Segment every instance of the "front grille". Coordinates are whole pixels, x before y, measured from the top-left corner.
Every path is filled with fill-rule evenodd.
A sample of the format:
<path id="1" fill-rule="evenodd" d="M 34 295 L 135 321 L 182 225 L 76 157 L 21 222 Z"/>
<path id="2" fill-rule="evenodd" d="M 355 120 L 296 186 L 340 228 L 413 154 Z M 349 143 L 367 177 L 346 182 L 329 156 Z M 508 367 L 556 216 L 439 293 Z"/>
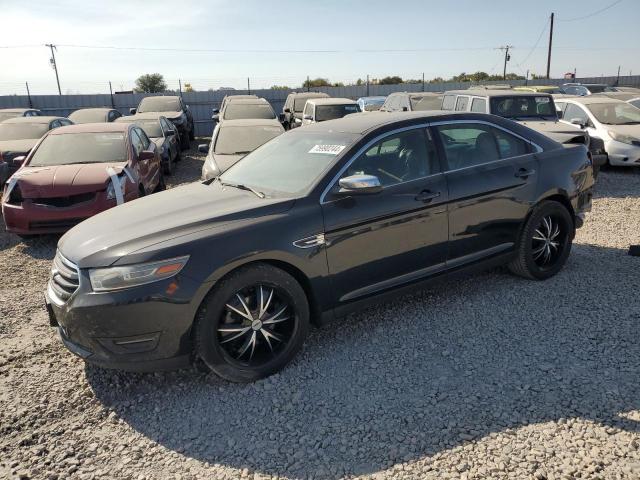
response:
<path id="1" fill-rule="evenodd" d="M 60 229 L 69 229 L 75 226 L 84 220 L 84 218 L 72 218 L 68 219 L 59 220 L 43 221 L 35 221 L 29 223 L 29 229 L 32 230 Z"/>
<path id="2" fill-rule="evenodd" d="M 76 265 L 67 259 L 58 251 L 54 259 L 51 271 L 51 277 L 49 282 L 50 292 L 57 297 L 53 300 L 58 300 L 58 303 L 63 303 L 67 301 L 79 287 L 79 271 Z"/>
<path id="3" fill-rule="evenodd" d="M 92 201 L 95 199 L 96 193 L 94 192 L 61 197 L 43 198 L 35 198 L 30 200 L 36 205 L 58 208 L 67 208 L 75 205 Z"/>

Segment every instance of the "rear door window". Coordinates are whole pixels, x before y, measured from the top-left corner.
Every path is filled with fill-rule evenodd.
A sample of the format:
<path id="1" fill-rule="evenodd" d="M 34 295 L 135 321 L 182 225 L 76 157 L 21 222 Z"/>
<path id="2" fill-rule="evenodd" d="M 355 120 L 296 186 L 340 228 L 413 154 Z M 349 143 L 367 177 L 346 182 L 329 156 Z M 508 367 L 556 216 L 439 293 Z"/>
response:
<path id="1" fill-rule="evenodd" d="M 469 97 L 463 96 L 459 96 L 456 102 L 455 111 L 466 111 L 467 109 L 468 104 L 469 100 Z"/>
<path id="2" fill-rule="evenodd" d="M 474 98 L 472 101 L 471 107 L 471 111 L 474 112 L 482 113 L 486 113 L 486 105 L 487 103 L 485 99 L 481 98 Z"/>
<path id="3" fill-rule="evenodd" d="M 586 124 L 589 122 L 589 118 L 585 111 L 581 108 L 574 104 L 568 103 L 565 110 L 563 117 L 565 120 L 570 122 L 574 119 L 578 119 Z"/>
<path id="4" fill-rule="evenodd" d="M 501 156 L 496 139 L 491 127 L 485 124 L 471 123 L 465 123 L 461 124 L 446 124 L 437 126 L 436 129 L 440 136 L 444 148 L 449 170 L 453 170 L 470 167 L 498 160 L 502 157 Z"/>
<path id="5" fill-rule="evenodd" d="M 142 141 L 139 135 L 138 134 L 138 129 L 133 128 L 135 129 L 130 130 L 130 139 L 135 152 L 138 157 L 144 149 Z"/>
<path id="6" fill-rule="evenodd" d="M 455 103 L 456 96 L 454 95 L 445 95 L 443 99 L 442 106 L 442 110 L 453 110 Z"/>
<path id="7" fill-rule="evenodd" d="M 505 131 L 494 127 L 493 132 L 496 138 L 501 158 L 509 158 L 524 155 L 530 153 L 530 148 L 528 142 Z"/>

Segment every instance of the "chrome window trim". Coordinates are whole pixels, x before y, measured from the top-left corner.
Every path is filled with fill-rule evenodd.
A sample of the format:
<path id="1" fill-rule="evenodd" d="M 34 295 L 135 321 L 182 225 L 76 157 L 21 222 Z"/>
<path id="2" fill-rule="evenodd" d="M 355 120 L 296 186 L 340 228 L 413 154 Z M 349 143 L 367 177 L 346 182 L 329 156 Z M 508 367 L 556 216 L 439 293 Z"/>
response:
<path id="1" fill-rule="evenodd" d="M 536 151 L 532 153 L 540 153 L 544 151 L 539 145 L 506 128 L 500 126 L 488 121 L 482 120 L 464 119 L 466 120 L 447 120 L 431 122 L 403 127 L 387 132 L 376 137 L 369 141 L 354 154 L 351 158 L 337 173 L 332 179 L 322 193 L 320 197 L 320 205 L 326 204 L 326 196 L 336 183 L 347 168 L 362 154 L 374 144 L 382 139 L 395 134 L 414 129 L 423 129 L 434 126 L 454 124 L 462 124 L 469 123 L 485 125 L 499 129 L 516 137 L 526 142 L 534 147 Z M 443 174 L 480 166 L 521 157 L 532 154 L 531 153 L 512 157 L 503 158 L 484 163 L 456 169 L 451 169 L 426 176 L 420 178 L 427 178 L 432 175 Z M 402 182 L 392 185 L 394 186 L 409 182 Z M 420 180 L 418 179 L 413 179 L 409 181 Z"/>
<path id="2" fill-rule="evenodd" d="M 54 258 L 58 257 L 65 266 L 75 271 L 78 277 L 78 286 L 76 289 L 66 301 L 60 298 L 51 287 L 51 282 L 53 281 L 53 277 L 57 271 L 55 267 L 55 263 L 53 263 L 50 272 L 50 277 L 47 283 L 47 292 L 51 301 L 55 304 L 60 307 L 71 301 L 76 294 L 80 290 L 81 284 L 81 276 L 79 267 L 74 263 L 69 260 L 57 249 Z"/>

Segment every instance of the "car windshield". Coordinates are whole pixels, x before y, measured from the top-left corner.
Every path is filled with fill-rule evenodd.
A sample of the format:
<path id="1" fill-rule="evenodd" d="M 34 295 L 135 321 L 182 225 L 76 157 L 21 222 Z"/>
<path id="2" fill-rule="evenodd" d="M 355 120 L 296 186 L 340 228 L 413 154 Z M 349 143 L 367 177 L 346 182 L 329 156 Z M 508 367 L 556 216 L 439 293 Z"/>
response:
<path id="1" fill-rule="evenodd" d="M 267 126 L 261 125 L 259 126 L 221 126 L 215 143 L 214 150 L 214 154 L 224 155 L 245 154 L 251 152 L 257 148 L 283 132 L 283 129 L 279 126 Z"/>
<path id="2" fill-rule="evenodd" d="M 227 105 L 224 112 L 224 119 L 228 120 L 245 119 L 272 119 L 276 118 L 275 113 L 270 105 L 266 103 L 238 103 L 234 102 Z"/>
<path id="3" fill-rule="evenodd" d="M 342 105 L 317 105 L 315 111 L 315 121 L 318 122 L 341 118 L 347 115 L 352 113 L 356 113 L 360 111 L 358 104 L 344 104 Z"/>
<path id="4" fill-rule="evenodd" d="M 126 145 L 123 132 L 105 132 L 103 133 L 79 133 L 50 135 L 45 138 L 34 153 L 28 166 L 43 166 L 66 165 L 88 163 L 118 163 L 127 161 Z"/>
<path id="5" fill-rule="evenodd" d="M 156 138 L 164 136 L 159 120 L 139 120 L 132 122 L 139 126 L 146 133 L 148 137 Z"/>
<path id="6" fill-rule="evenodd" d="M 334 163 L 338 155 L 357 141 L 361 135 L 332 132 L 306 132 L 301 128 L 275 138 L 249 154 L 224 173 L 220 178 L 223 183 L 239 184 L 251 187 L 266 194 L 292 196 L 309 190 Z"/>
<path id="7" fill-rule="evenodd" d="M 137 110 L 138 113 L 151 112 L 174 112 L 182 110 L 178 98 L 158 96 L 146 97 L 141 101 Z"/>
<path id="8" fill-rule="evenodd" d="M 629 102 L 632 106 L 633 106 L 640 109 L 640 99 L 636 99 Z"/>
<path id="9" fill-rule="evenodd" d="M 295 98 L 294 101 L 294 112 L 300 113 L 302 112 L 307 101 L 307 100 L 315 98 L 327 98 L 323 96 L 305 96 L 303 97 Z"/>
<path id="10" fill-rule="evenodd" d="M 611 125 L 625 125 L 640 124 L 640 109 L 623 102 L 617 103 L 596 103 L 587 105 L 587 107 L 598 121 L 601 123 Z"/>
<path id="11" fill-rule="evenodd" d="M 15 118 L 24 115 L 20 112 L 0 112 L 0 122 L 11 118 Z"/>
<path id="12" fill-rule="evenodd" d="M 9 140 L 37 139 L 43 136 L 48 130 L 48 123 L 2 123 L 0 126 L 0 141 Z"/>
<path id="13" fill-rule="evenodd" d="M 411 96 L 410 99 L 412 110 L 413 111 L 440 110 L 441 108 L 443 95 L 434 96 L 432 95 L 430 96 Z"/>
<path id="14" fill-rule="evenodd" d="M 592 93 L 612 92 L 616 91 L 615 89 L 606 85 L 589 85 L 591 86 L 587 86 L 588 90 Z"/>
<path id="15" fill-rule="evenodd" d="M 83 123 L 105 122 L 106 120 L 107 112 L 98 110 L 77 110 L 70 114 L 68 118 L 76 124 Z"/>
<path id="16" fill-rule="evenodd" d="M 517 120 L 522 118 L 541 117 L 547 117 L 558 118 L 553 101 L 550 96 L 535 96 L 492 97 L 490 100 L 491 113 L 500 116 Z"/>

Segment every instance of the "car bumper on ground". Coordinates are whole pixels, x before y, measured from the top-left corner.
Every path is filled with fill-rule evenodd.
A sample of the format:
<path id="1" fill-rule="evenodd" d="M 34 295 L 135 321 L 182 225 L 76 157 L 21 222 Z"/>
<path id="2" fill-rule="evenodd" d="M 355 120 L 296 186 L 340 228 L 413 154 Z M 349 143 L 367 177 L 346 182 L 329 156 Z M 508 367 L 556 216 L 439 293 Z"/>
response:
<path id="1" fill-rule="evenodd" d="M 52 279 L 45 294 L 45 302 L 51 325 L 57 329 L 63 343 L 70 351 L 88 362 L 106 368 L 114 368 L 131 371 L 148 371 L 174 369 L 190 365 L 192 347 L 190 334 L 200 298 L 197 294 L 202 285 L 182 276 L 133 288 L 110 292 L 93 292 L 87 271 L 79 271 L 79 287 L 66 301 L 62 301 L 52 286 Z"/>
<path id="2" fill-rule="evenodd" d="M 2 211 L 7 231 L 18 234 L 44 234 L 65 232 L 82 221 L 105 210 L 116 206 L 116 199 L 107 199 L 105 192 L 98 192 L 92 200 L 86 201 L 68 206 L 54 206 L 49 203 L 39 203 L 40 199 L 27 199 L 18 205 L 3 203 Z M 125 197 L 125 202 L 137 198 L 137 192 L 130 192 Z"/>
<path id="3" fill-rule="evenodd" d="M 608 154 L 609 164 L 616 166 L 640 166 L 640 147 L 623 143 L 621 142 L 611 140 L 606 145 L 606 149 Z"/>

